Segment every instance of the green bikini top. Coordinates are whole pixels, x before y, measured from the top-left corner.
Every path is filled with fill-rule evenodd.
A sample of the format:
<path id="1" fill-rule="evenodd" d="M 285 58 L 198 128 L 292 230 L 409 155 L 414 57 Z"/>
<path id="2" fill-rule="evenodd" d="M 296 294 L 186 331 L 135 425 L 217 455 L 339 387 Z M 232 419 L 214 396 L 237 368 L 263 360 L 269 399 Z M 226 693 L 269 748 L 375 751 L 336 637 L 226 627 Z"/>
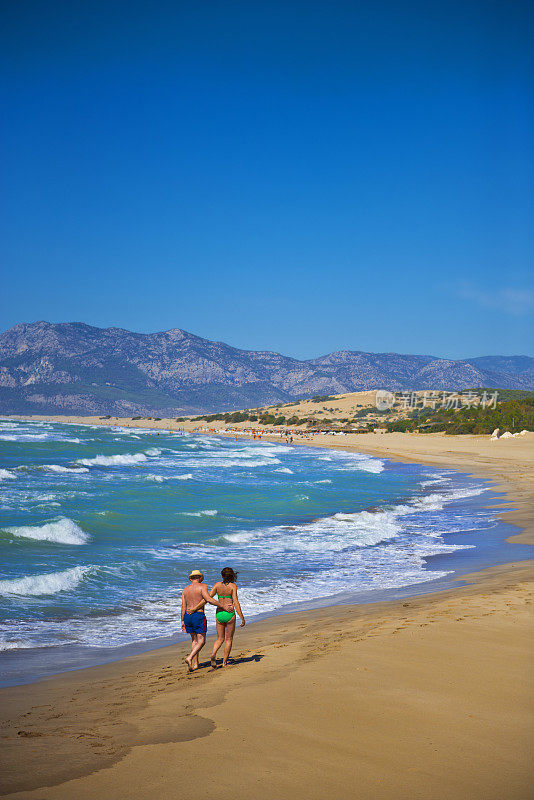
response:
<path id="1" fill-rule="evenodd" d="M 232 596 L 225 596 L 218 594 L 218 599 L 232 599 Z"/>

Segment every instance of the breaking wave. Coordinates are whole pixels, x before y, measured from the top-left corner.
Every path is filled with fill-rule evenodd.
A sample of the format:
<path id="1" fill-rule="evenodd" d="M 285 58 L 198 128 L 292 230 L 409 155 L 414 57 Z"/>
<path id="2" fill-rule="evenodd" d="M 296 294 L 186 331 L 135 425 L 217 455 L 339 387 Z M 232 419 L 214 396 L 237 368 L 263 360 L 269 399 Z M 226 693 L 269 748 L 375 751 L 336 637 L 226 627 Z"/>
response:
<path id="1" fill-rule="evenodd" d="M 180 515 L 197 517 L 208 516 L 215 516 L 219 512 L 215 509 L 206 509 L 208 510 L 203 510 L 196 512 L 178 512 L 182 514 Z"/>
<path id="2" fill-rule="evenodd" d="M 8 580 L 0 580 L 0 595 L 39 596 L 56 594 L 58 592 L 71 590 L 78 585 L 92 568 L 78 566 L 64 571 L 38 575 L 28 576 L 20 578 Z"/>
<path id="3" fill-rule="evenodd" d="M 17 526 L 4 528 L 5 531 L 13 536 L 17 537 L 62 544 L 77 545 L 82 545 L 89 541 L 90 537 L 74 522 L 70 518 L 63 517 L 55 521 L 39 526 Z"/>
<path id="4" fill-rule="evenodd" d="M 44 465 L 44 468 L 49 471 L 57 473 L 85 473 L 89 472 L 89 469 L 85 467 L 72 467 L 53 464 Z"/>
<path id="5" fill-rule="evenodd" d="M 0 469 L 0 480 L 7 480 L 16 479 L 16 477 L 18 477 L 8 470 L 4 469 Z"/>
<path id="6" fill-rule="evenodd" d="M 92 458 L 83 459 L 77 459 L 76 463 L 84 465 L 89 467 L 94 466 L 129 466 L 139 464 L 145 462 L 147 459 L 147 455 L 141 451 L 140 453 L 128 454 L 119 454 L 111 456 L 98 455 Z"/>

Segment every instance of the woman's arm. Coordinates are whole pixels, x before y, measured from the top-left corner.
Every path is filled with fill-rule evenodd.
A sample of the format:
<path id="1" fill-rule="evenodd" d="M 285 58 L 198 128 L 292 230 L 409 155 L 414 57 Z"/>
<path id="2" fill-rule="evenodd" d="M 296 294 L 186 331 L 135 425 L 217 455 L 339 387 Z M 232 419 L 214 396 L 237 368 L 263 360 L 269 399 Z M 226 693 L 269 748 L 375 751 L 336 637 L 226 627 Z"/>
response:
<path id="1" fill-rule="evenodd" d="M 222 610 L 229 610 L 229 601 L 226 601 L 226 603 L 222 603 L 219 601 L 214 599 L 210 592 L 208 595 L 207 587 L 202 585 L 201 591 L 203 600 L 192 609 L 192 613 L 201 609 L 208 603 L 217 607 Z M 215 586 L 212 590 L 214 593 Z"/>
<path id="2" fill-rule="evenodd" d="M 243 614 L 241 608 L 237 594 L 237 588 L 235 584 L 234 584 L 231 591 L 234 607 L 236 611 L 240 618 L 240 626 L 243 627 L 245 626 L 246 622 Z"/>
<path id="3" fill-rule="evenodd" d="M 202 596 L 205 602 L 215 606 L 222 610 L 227 610 L 228 600 L 226 603 L 222 603 L 218 600 L 215 600 L 214 597 L 216 585 L 215 585 L 209 594 L 207 590 L 207 587 L 203 586 L 202 589 Z"/>
<path id="4" fill-rule="evenodd" d="M 231 612 L 233 609 L 233 607 L 231 599 L 225 598 L 220 605 L 220 609 Z M 221 584 L 218 581 L 213 587 L 210 592 L 210 596 L 213 598 L 215 594 L 219 592 L 219 588 Z"/>

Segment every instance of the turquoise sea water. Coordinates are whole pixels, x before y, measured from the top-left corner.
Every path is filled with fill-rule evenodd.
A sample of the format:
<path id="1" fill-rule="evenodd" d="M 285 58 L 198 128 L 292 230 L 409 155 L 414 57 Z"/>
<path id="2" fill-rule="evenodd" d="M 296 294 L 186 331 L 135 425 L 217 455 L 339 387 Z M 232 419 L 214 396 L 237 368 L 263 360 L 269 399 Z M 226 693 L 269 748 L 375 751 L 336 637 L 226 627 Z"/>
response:
<path id="1" fill-rule="evenodd" d="M 180 626 L 180 592 L 192 567 L 204 570 L 208 584 L 216 580 L 226 564 L 239 571 L 240 598 L 247 618 L 300 603 L 350 592 L 403 587 L 436 580 L 447 574 L 446 560 L 429 570 L 427 558 L 474 547 L 454 534 L 491 530 L 496 524 L 493 514 L 479 502 L 488 487 L 451 471 L 415 465 L 393 464 L 365 455 L 212 436 L 60 424 L 0 421 L 0 650 L 23 651 L 55 647 L 114 648 L 176 634 Z"/>

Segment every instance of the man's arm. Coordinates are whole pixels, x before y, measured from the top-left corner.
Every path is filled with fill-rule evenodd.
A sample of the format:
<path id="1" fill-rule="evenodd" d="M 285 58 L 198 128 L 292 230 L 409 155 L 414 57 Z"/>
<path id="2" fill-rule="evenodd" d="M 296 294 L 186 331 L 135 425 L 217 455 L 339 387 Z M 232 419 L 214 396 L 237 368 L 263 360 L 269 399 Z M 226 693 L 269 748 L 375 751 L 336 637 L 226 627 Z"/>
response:
<path id="1" fill-rule="evenodd" d="M 182 632 L 186 632 L 184 621 L 184 616 L 186 608 L 184 594 L 182 591 L 181 612 L 181 628 Z"/>
<path id="2" fill-rule="evenodd" d="M 192 613 L 201 609 L 208 603 L 217 607 L 223 610 L 228 610 L 231 605 L 228 601 L 224 604 L 210 596 L 207 590 L 207 587 L 204 583 L 201 587 L 201 592 L 203 600 L 192 609 Z"/>

